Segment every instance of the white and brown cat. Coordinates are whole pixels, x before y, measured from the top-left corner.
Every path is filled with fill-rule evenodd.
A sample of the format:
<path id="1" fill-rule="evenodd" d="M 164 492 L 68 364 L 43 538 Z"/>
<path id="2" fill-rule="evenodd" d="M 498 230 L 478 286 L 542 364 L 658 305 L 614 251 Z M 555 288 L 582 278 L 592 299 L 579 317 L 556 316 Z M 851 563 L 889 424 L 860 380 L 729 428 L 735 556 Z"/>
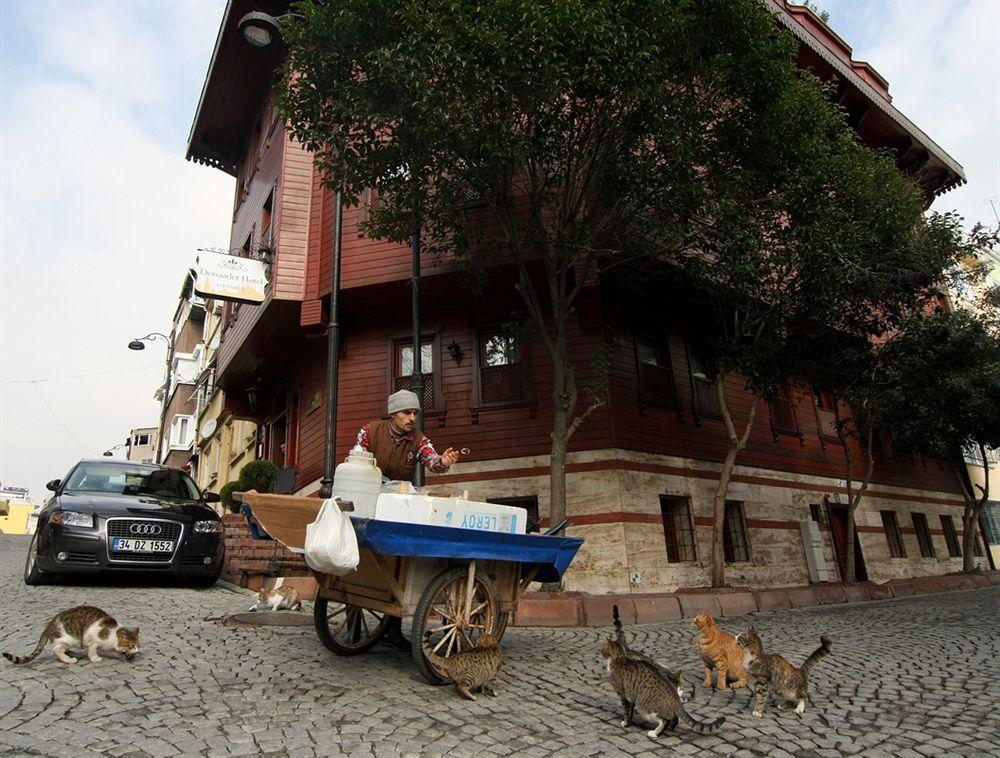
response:
<path id="1" fill-rule="evenodd" d="M 49 642 L 53 642 L 53 653 L 61 662 L 75 664 L 78 659 L 67 654 L 68 650 L 77 649 L 85 650 L 91 663 L 101 662 L 100 652 L 114 652 L 126 660 L 131 660 L 139 651 L 139 628 L 129 629 L 120 624 L 106 612 L 93 606 L 78 606 L 59 613 L 48 622 L 34 650 L 28 656 L 18 656 L 6 651 L 2 656 L 16 664 L 26 663 L 37 657 Z"/>
<path id="2" fill-rule="evenodd" d="M 262 609 L 273 611 L 284 610 L 301 610 L 302 604 L 298 591 L 294 587 L 283 586 L 268 590 L 261 588 L 258 594 L 258 601 L 248 610 L 255 611 Z"/>

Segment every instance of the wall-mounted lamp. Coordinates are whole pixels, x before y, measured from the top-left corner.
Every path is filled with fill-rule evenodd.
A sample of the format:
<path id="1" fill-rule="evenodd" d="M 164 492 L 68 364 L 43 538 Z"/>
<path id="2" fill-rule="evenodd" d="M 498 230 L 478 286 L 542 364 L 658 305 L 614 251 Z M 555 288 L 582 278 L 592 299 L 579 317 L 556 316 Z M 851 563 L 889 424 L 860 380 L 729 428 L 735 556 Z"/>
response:
<path id="1" fill-rule="evenodd" d="M 447 347 L 447 349 L 452 359 L 458 364 L 460 364 L 463 358 L 464 354 L 461 347 L 454 339 Z"/>
<path id="2" fill-rule="evenodd" d="M 118 444 L 114 446 L 103 452 L 103 457 L 113 457 L 114 451 L 121 448 L 127 448 L 127 444 Z"/>
<path id="3" fill-rule="evenodd" d="M 253 384 L 247 389 L 248 404 L 251 412 L 255 412 L 258 408 L 262 395 L 263 388 L 261 379 L 258 375 Z"/>
<path id="4" fill-rule="evenodd" d="M 237 24 L 242 39 L 252 46 L 263 49 L 270 47 L 274 42 L 283 40 L 279 20 L 290 17 L 302 18 L 301 15 L 291 13 L 275 16 L 255 10 L 244 15 Z"/>

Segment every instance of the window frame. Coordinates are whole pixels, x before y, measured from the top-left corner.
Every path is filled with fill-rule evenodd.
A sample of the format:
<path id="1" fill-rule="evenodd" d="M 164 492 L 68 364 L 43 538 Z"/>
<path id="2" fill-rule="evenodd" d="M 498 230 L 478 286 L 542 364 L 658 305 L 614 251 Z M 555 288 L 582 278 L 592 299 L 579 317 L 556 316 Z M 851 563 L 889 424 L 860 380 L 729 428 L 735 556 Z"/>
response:
<path id="1" fill-rule="evenodd" d="M 434 407 L 422 408 L 425 418 L 439 416 L 446 412 L 446 404 L 442 389 L 442 374 L 443 364 L 442 357 L 441 334 L 440 330 L 422 332 L 421 338 L 421 349 L 425 344 L 430 344 L 433 364 L 432 371 L 427 373 L 421 365 L 421 371 L 425 379 L 430 375 L 434 403 Z M 403 379 L 405 375 L 396 375 L 397 363 L 401 356 L 401 348 L 413 345 L 412 334 L 389 337 L 389 362 L 387 383 L 388 395 L 402 389 L 409 389 L 411 385 L 397 386 L 397 380 Z M 425 386 L 425 396 L 422 400 L 426 400 L 426 383 Z M 412 378 L 412 373 L 406 376 Z"/>
<path id="2" fill-rule="evenodd" d="M 911 520 L 918 543 L 922 558 L 936 558 L 933 542 L 925 512 L 911 512 Z"/>
<path id="3" fill-rule="evenodd" d="M 950 515 L 940 514 L 939 518 L 945 539 L 947 549 L 950 558 L 962 557 L 962 548 L 957 536 L 957 532 L 954 525 L 954 518 Z"/>
<path id="4" fill-rule="evenodd" d="M 474 373 L 474 402 L 470 410 L 473 423 L 478 423 L 479 412 L 487 410 L 500 410 L 524 407 L 537 408 L 537 400 L 534 393 L 531 378 L 530 363 L 527 357 L 527 341 L 516 334 L 508 334 L 500 325 L 481 326 L 475 330 L 475 349 L 473 357 Z M 509 337 L 515 340 L 518 354 L 518 361 L 502 365 L 519 365 L 521 369 L 521 389 L 519 398 L 492 402 L 483 402 L 483 370 L 487 367 L 483 358 L 485 340 L 492 335 L 499 335 Z"/>
<path id="5" fill-rule="evenodd" d="M 751 561 L 752 555 L 751 543 L 745 513 L 745 504 L 741 501 L 726 501 L 724 514 L 723 533 L 724 560 L 726 564 L 739 563 L 747 563 Z M 737 557 L 736 551 L 741 548 L 745 553 L 745 557 Z M 743 544 L 739 546 L 733 542 L 735 538 Z M 735 519 L 730 515 L 735 513 Z"/>
<path id="6" fill-rule="evenodd" d="M 898 521 L 898 517 L 896 511 L 890 510 L 879 510 L 882 521 L 884 531 L 891 558 L 906 559 L 906 551 Z"/>
<path id="7" fill-rule="evenodd" d="M 723 421 L 722 411 L 717 398 L 717 383 L 714 378 L 710 378 L 707 373 L 695 371 L 695 362 L 703 363 L 706 370 L 710 367 L 711 363 L 703 348 L 689 339 L 685 339 L 685 349 L 688 366 L 692 398 L 692 409 L 696 419 L 705 418 Z"/>
<path id="8" fill-rule="evenodd" d="M 682 496 L 660 495 L 659 498 L 667 562 L 673 564 L 697 562 L 697 542 L 690 502 L 690 498 Z M 669 513 L 676 505 L 681 507 L 675 514 Z M 682 522 L 679 529 L 676 521 Z M 678 537 L 686 537 L 686 539 L 678 539 Z"/>
<path id="9" fill-rule="evenodd" d="M 680 405 L 677 390 L 677 385 L 670 348 L 669 334 L 658 336 L 650 332 L 639 330 L 633 330 L 633 346 L 635 359 L 637 392 L 640 407 L 650 406 L 672 410 L 680 410 Z M 664 377 L 668 379 L 670 386 L 669 396 L 665 397 L 656 394 L 644 385 L 643 374 L 643 366 L 651 366 L 663 373 Z M 640 353 L 640 343 L 643 339 L 650 343 L 656 355 L 657 364 L 649 364 L 641 360 Z"/>
<path id="10" fill-rule="evenodd" d="M 773 439 L 776 443 L 781 435 L 795 437 L 800 441 L 800 446 L 804 446 L 804 438 L 799 425 L 796 411 L 793 390 L 789 384 L 781 384 L 777 389 L 777 393 L 774 399 L 768 401 L 769 415 Z M 787 404 L 787 409 L 790 415 L 791 425 L 786 425 L 783 420 L 779 420 L 776 404 Z"/>

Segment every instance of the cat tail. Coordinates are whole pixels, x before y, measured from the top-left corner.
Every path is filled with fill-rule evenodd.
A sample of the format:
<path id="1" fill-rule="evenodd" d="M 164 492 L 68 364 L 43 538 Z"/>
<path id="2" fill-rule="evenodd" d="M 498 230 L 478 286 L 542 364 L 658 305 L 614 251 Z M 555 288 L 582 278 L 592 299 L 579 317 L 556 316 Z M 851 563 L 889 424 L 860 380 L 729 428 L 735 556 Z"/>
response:
<path id="1" fill-rule="evenodd" d="M 18 656 L 8 652 L 2 653 L 3 657 L 15 664 L 21 664 L 29 662 L 38 656 L 42 651 L 50 640 L 57 636 L 54 626 L 54 621 L 50 621 L 43 631 L 35 648 L 28 656 Z"/>
<path id="2" fill-rule="evenodd" d="M 717 731 L 725 721 L 725 717 L 721 716 L 710 723 L 705 723 L 697 721 L 682 709 L 678 713 L 679 721 L 690 729 L 703 734 L 708 734 Z"/>
<path id="3" fill-rule="evenodd" d="M 613 605 L 613 624 L 616 636 L 620 638 L 624 636 L 623 630 L 623 626 L 621 621 L 617 604 Z"/>
<path id="4" fill-rule="evenodd" d="M 806 660 L 802 665 L 800 669 L 804 677 L 808 678 L 810 671 L 814 664 L 830 653 L 831 642 L 829 638 L 824 635 L 821 638 L 821 644 Z"/>

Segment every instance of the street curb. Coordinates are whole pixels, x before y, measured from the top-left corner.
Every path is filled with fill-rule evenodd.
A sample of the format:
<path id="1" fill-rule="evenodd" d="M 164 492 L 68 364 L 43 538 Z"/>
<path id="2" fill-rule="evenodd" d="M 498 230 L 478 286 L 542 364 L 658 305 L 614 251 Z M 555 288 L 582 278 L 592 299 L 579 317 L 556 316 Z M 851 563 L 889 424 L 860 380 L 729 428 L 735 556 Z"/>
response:
<path id="1" fill-rule="evenodd" d="M 612 624 L 612 606 L 618 606 L 623 623 L 656 623 L 690 618 L 706 610 L 717 616 L 737 616 L 755 612 L 888 599 L 975 589 L 1000 584 L 1000 571 L 988 571 L 981 574 L 953 574 L 892 580 L 883 583 L 863 582 L 852 585 L 828 583 L 797 587 L 754 590 L 746 588 L 715 591 L 686 589 L 671 593 L 620 594 L 592 595 L 587 593 L 527 592 L 522 595 L 511 624 L 521 627 L 604 627 Z"/>

